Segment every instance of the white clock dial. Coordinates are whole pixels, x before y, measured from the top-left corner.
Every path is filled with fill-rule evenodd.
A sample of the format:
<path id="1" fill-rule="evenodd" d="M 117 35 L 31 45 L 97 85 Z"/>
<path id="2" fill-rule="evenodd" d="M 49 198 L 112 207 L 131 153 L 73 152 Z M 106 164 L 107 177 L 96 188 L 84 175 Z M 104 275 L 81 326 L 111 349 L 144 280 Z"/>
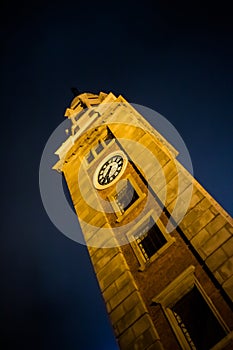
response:
<path id="1" fill-rule="evenodd" d="M 114 183 L 118 180 L 123 173 L 126 167 L 127 163 L 127 159 L 124 153 L 120 151 L 118 151 L 110 154 L 102 160 L 102 161 L 99 165 L 96 170 L 93 178 L 94 186 L 98 189 L 102 189 L 112 185 Z"/>

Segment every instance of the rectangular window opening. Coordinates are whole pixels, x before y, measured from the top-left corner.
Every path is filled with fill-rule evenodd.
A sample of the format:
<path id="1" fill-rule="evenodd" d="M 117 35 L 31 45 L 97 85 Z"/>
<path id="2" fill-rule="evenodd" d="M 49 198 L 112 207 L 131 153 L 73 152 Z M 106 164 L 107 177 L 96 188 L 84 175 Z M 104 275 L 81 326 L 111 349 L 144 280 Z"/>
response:
<path id="1" fill-rule="evenodd" d="M 124 213 L 138 198 L 139 200 L 139 196 L 137 193 L 129 180 L 127 178 L 126 183 L 120 191 L 114 197 L 122 213 Z"/>
<path id="2" fill-rule="evenodd" d="M 154 221 L 152 217 L 150 217 L 145 225 L 141 227 L 140 232 L 139 232 L 135 235 L 136 241 L 140 249 L 146 260 L 149 260 L 161 247 L 167 243 L 166 239 Z"/>
<path id="3" fill-rule="evenodd" d="M 86 156 L 87 161 L 89 164 L 94 160 L 94 156 L 92 152 L 90 151 L 87 157 Z"/>
<path id="4" fill-rule="evenodd" d="M 76 134 L 80 129 L 79 125 L 77 125 L 74 129 L 74 134 Z"/>
<path id="5" fill-rule="evenodd" d="M 104 139 L 105 144 L 107 145 L 114 139 L 115 139 L 114 135 L 113 134 L 109 128 L 107 126 L 107 135 Z"/>
<path id="6" fill-rule="evenodd" d="M 198 290 L 196 286 L 184 296 L 172 307 L 172 311 L 177 323 L 186 339 L 191 349 L 194 350 L 196 349 L 201 350 L 209 349 L 222 339 L 226 334 L 206 302 Z"/>
<path id="7" fill-rule="evenodd" d="M 99 140 L 97 147 L 96 146 L 95 150 L 98 155 L 104 148 L 100 141 Z"/>
<path id="8" fill-rule="evenodd" d="M 93 108 L 89 113 L 89 117 L 91 117 L 97 113 L 98 114 L 98 112 L 96 112 Z M 93 107 L 93 106 L 92 105 L 92 107 Z"/>

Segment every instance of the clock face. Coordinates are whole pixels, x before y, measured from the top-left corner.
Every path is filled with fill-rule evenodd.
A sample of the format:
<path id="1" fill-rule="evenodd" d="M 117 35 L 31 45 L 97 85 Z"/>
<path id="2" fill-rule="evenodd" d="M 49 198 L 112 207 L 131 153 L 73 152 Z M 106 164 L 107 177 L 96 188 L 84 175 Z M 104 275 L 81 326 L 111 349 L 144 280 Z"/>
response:
<path id="1" fill-rule="evenodd" d="M 112 185 L 114 183 L 119 179 L 126 167 L 127 163 L 127 159 L 123 153 L 123 152 L 119 151 L 117 152 L 111 153 L 111 154 L 104 158 L 104 160 L 100 163 L 95 172 L 93 180 L 95 188 L 102 189 Z"/>

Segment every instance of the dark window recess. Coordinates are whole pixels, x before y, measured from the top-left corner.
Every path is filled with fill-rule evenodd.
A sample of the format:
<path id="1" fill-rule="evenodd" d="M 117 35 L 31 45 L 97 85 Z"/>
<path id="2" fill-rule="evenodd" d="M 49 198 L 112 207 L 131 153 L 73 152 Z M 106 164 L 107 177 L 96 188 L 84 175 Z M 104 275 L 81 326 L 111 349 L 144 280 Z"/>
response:
<path id="1" fill-rule="evenodd" d="M 109 128 L 107 126 L 107 135 L 104 140 L 105 144 L 107 145 L 115 138 L 113 134 Z"/>
<path id="2" fill-rule="evenodd" d="M 131 184 L 129 180 L 128 181 L 127 179 L 126 184 L 115 196 L 115 199 L 122 213 L 124 213 L 139 197 L 137 193 Z"/>
<path id="3" fill-rule="evenodd" d="M 161 232 L 157 225 L 155 223 L 152 217 L 151 216 L 145 226 L 143 226 L 141 231 L 136 235 L 135 234 L 136 241 L 146 260 L 149 260 L 151 256 L 152 256 L 167 242 L 164 236 Z"/>
<path id="4" fill-rule="evenodd" d="M 80 113 L 79 113 L 76 115 L 75 116 L 74 118 L 77 122 L 80 118 Z"/>
<path id="5" fill-rule="evenodd" d="M 74 134 L 78 133 L 76 132 L 80 130 L 80 127 L 77 125 L 74 130 Z"/>
<path id="6" fill-rule="evenodd" d="M 178 324 L 182 331 L 186 339 L 189 344 L 191 349 L 203 350 L 210 349 L 214 345 L 220 341 L 226 334 L 206 302 L 196 287 L 195 287 L 177 302 L 172 309 L 174 315 Z"/>
<path id="7" fill-rule="evenodd" d="M 90 151 L 87 157 L 86 158 L 88 163 L 91 163 L 93 161 L 94 157 L 92 152 Z"/>
<path id="8" fill-rule="evenodd" d="M 102 144 L 100 143 L 102 142 L 99 142 L 95 150 L 98 155 L 103 149 L 104 148 Z"/>
<path id="9" fill-rule="evenodd" d="M 93 109 L 89 112 L 89 117 L 91 117 L 97 113 L 100 114 Z"/>
<path id="10" fill-rule="evenodd" d="M 105 138 L 104 141 L 107 146 L 111 141 L 113 139 L 107 138 Z"/>
<path id="11" fill-rule="evenodd" d="M 75 116 L 75 120 L 78 121 L 82 115 L 87 111 L 85 109 L 81 111 Z"/>

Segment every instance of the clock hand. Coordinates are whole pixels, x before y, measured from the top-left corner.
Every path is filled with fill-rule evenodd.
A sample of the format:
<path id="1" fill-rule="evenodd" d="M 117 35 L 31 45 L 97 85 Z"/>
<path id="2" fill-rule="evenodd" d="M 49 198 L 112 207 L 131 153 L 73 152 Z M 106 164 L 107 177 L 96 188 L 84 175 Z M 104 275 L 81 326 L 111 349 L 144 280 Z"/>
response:
<path id="1" fill-rule="evenodd" d="M 105 177 L 108 178 L 109 178 L 109 176 L 112 166 L 110 166 L 107 172 Z"/>

